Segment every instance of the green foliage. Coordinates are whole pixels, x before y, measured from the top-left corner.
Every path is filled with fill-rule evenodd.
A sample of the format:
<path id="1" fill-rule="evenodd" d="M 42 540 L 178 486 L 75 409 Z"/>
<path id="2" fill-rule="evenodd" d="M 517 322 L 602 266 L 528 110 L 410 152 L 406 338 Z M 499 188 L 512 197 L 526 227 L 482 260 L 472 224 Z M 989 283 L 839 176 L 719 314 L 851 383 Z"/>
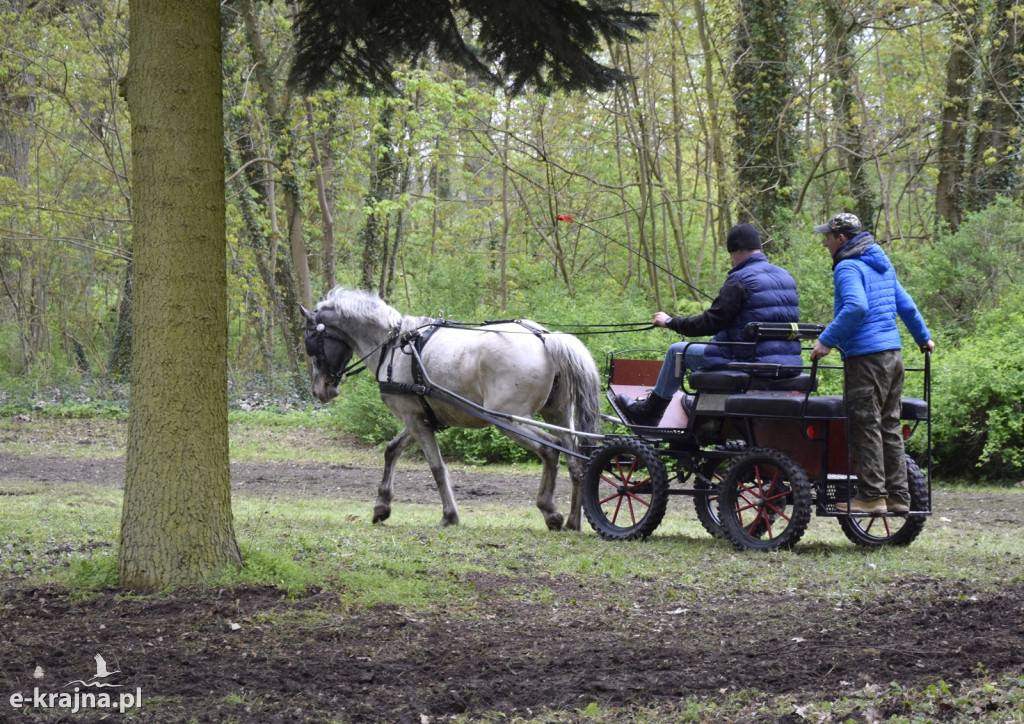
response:
<path id="1" fill-rule="evenodd" d="M 288 553 L 271 551 L 252 546 L 243 550 L 243 570 L 226 573 L 218 583 L 228 585 L 242 583 L 253 583 L 277 587 L 292 596 L 296 596 L 323 582 L 321 577 L 310 567 L 296 560 Z"/>
<path id="2" fill-rule="evenodd" d="M 446 459 L 457 460 L 476 465 L 500 462 L 522 462 L 538 459 L 532 453 L 518 446 L 494 427 L 476 429 L 452 428 L 441 433 L 438 438 L 442 453 Z"/>
<path id="3" fill-rule="evenodd" d="M 813 232 L 813 222 L 808 218 L 799 218 L 794 222 L 797 228 L 784 236 L 782 249 L 773 243 L 765 247 L 765 252 L 771 262 L 787 269 L 797 282 L 800 301 L 801 322 L 827 324 L 833 319 L 833 285 L 830 253 L 821 244 L 821 235 Z"/>
<path id="4" fill-rule="evenodd" d="M 123 419 L 127 416 L 128 406 L 127 385 L 81 376 L 74 371 L 56 367 L 46 368 L 40 366 L 32 369 L 29 374 L 21 376 L 8 376 L 0 373 L 0 417 L 31 414 L 53 417 Z"/>
<path id="5" fill-rule="evenodd" d="M 362 442 L 377 445 L 386 443 L 402 430 L 402 423 L 381 402 L 377 385 L 371 373 L 365 372 L 348 380 L 339 390 L 339 395 L 332 403 L 334 416 L 340 428 Z"/>
<path id="6" fill-rule="evenodd" d="M 72 560 L 67 573 L 67 584 L 73 593 L 84 595 L 116 588 L 119 580 L 116 557 L 105 551 L 86 557 L 79 557 Z"/>
<path id="7" fill-rule="evenodd" d="M 1002 305 L 1001 298 L 1017 286 L 1019 271 L 1024 264 L 1024 209 L 1003 197 L 986 209 L 968 215 L 957 233 L 939 232 L 924 251 L 915 296 L 934 335 L 954 339 L 973 334 L 980 312 Z"/>
<path id="8" fill-rule="evenodd" d="M 935 458 L 937 469 L 942 476 L 962 475 L 995 479 L 1019 479 L 1024 462 L 1024 346 L 1019 342 L 1024 336 L 1024 294 L 1018 293 L 1007 299 L 1005 310 L 992 310 L 980 316 L 975 335 L 963 340 L 958 348 L 939 349 L 935 356 L 933 403 Z"/>

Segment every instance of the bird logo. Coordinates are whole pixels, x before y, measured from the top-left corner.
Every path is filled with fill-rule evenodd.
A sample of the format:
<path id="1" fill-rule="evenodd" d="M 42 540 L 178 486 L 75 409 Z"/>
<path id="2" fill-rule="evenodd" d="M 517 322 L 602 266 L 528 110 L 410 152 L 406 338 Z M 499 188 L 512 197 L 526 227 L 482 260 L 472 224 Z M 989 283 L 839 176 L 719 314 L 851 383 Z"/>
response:
<path id="1" fill-rule="evenodd" d="M 65 687 L 75 684 L 80 684 L 87 687 L 118 687 L 123 686 L 120 684 L 108 683 L 103 680 L 113 675 L 121 673 L 119 668 L 112 671 L 108 670 L 106 661 L 98 652 L 94 657 L 96 664 L 96 674 L 87 681 L 83 680 L 77 680 L 67 683 Z"/>

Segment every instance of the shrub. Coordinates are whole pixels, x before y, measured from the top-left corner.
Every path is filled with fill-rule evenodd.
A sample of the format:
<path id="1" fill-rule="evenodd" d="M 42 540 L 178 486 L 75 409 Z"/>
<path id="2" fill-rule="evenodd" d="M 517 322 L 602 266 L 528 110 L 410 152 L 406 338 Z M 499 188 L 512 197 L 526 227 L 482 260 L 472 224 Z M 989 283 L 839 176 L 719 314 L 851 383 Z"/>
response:
<path id="1" fill-rule="evenodd" d="M 942 349 L 935 355 L 933 397 L 933 437 L 938 471 L 944 479 L 954 475 L 966 475 L 988 479 L 1005 479 L 1010 476 L 1019 477 L 1024 460 L 1024 347 L 1020 343 L 1024 330 L 1023 294 L 1017 293 L 1017 304 L 1007 303 L 1003 308 L 1011 311 L 991 311 L 979 317 L 976 333 L 963 341 L 958 349 Z"/>
<path id="2" fill-rule="evenodd" d="M 923 266 L 913 279 L 913 293 L 934 335 L 953 337 L 973 333 L 979 316 L 983 311 L 999 307 L 1001 298 L 1016 288 L 1016 275 L 1024 258 L 1024 210 L 1007 199 L 1000 199 L 987 208 L 968 216 L 956 234 L 938 233 L 924 252 Z"/>

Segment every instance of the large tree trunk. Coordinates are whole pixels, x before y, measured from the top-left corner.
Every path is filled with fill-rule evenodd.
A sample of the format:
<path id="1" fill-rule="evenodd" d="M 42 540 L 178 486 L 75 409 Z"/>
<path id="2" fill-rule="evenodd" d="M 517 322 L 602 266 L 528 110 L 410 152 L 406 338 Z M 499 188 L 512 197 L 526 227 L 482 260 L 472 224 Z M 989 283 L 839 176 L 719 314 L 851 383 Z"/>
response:
<path id="1" fill-rule="evenodd" d="M 386 290 L 379 288 L 381 278 L 385 278 L 384 268 L 388 233 L 388 215 L 377 209 L 377 205 L 392 198 L 397 180 L 398 166 L 394 151 L 393 129 L 394 117 L 393 107 L 386 102 L 381 111 L 377 127 L 371 138 L 372 157 L 370 186 L 364 198 L 367 215 L 363 228 L 359 232 L 356 239 L 356 248 L 361 247 L 360 288 L 384 295 Z"/>
<path id="2" fill-rule="evenodd" d="M 985 62 L 980 94 L 981 100 L 977 113 L 967 189 L 966 208 L 971 212 L 990 205 L 999 195 L 1015 195 L 1020 179 L 1021 130 L 1024 126 L 1024 61 L 1021 47 L 1024 42 L 1024 17 L 1020 0 L 996 0 L 989 35 L 989 51 Z"/>
<path id="3" fill-rule="evenodd" d="M 140 592 L 199 582 L 241 563 L 231 514 L 227 417 L 227 321 L 220 17 L 218 0 L 183 0 L 171 4 L 131 0 L 130 61 L 125 90 L 132 121 L 134 289 L 131 388 L 125 491 L 121 525 L 119 571 L 122 586 Z"/>
<path id="4" fill-rule="evenodd" d="M 792 104 L 794 39 L 793 0 L 769 0 L 746 2 L 739 3 L 734 50 L 733 87 L 737 164 L 736 180 L 739 205 L 738 221 L 751 221 L 771 233 L 777 214 L 792 209 L 795 197 L 791 176 L 795 161 L 794 131 L 796 120 Z"/>
<path id="5" fill-rule="evenodd" d="M 842 167 L 846 170 L 847 194 L 856 200 L 852 209 L 868 230 L 874 231 L 877 202 L 869 180 L 866 168 L 871 153 L 866 143 L 863 130 L 864 116 L 857 90 L 857 73 L 853 51 L 855 35 L 860 29 L 857 23 L 847 16 L 847 7 L 837 0 L 824 0 L 823 6 L 828 32 L 825 42 L 826 57 L 828 61 L 833 109 L 837 128 L 837 153 Z"/>
<path id="6" fill-rule="evenodd" d="M 971 79 L 975 71 L 976 61 L 969 51 L 977 21 L 974 3 L 954 0 L 951 10 L 949 23 L 950 53 L 946 63 L 946 78 L 945 97 L 942 107 L 942 121 L 938 154 L 938 176 L 936 184 L 936 213 L 954 232 L 959 229 L 964 209 L 963 181 L 967 142 L 967 136 L 973 87 Z"/>

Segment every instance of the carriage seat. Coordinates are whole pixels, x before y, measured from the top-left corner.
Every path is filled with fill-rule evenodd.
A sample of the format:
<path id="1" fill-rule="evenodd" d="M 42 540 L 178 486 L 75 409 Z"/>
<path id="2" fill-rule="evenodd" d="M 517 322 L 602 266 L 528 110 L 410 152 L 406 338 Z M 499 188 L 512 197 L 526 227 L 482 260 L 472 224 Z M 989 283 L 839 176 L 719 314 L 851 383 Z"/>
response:
<path id="1" fill-rule="evenodd" d="M 816 383 L 809 374 L 801 374 L 794 377 L 784 378 L 764 377 L 737 370 L 699 370 L 691 373 L 688 378 L 688 385 L 696 391 L 705 393 L 734 394 L 751 390 L 811 392 L 816 387 Z"/>
<path id="2" fill-rule="evenodd" d="M 812 396 L 807 397 L 803 394 L 755 393 L 730 395 L 725 401 L 724 410 L 727 415 L 738 416 L 771 417 L 790 417 L 814 419 L 841 419 L 846 417 L 845 404 L 841 395 Z M 916 398 L 901 398 L 901 420 L 922 421 L 928 419 L 928 404 L 923 400 Z"/>
<path id="3" fill-rule="evenodd" d="M 902 405 L 901 410 L 901 420 L 925 421 L 929 419 L 929 405 L 924 399 L 903 397 L 901 400 Z"/>

